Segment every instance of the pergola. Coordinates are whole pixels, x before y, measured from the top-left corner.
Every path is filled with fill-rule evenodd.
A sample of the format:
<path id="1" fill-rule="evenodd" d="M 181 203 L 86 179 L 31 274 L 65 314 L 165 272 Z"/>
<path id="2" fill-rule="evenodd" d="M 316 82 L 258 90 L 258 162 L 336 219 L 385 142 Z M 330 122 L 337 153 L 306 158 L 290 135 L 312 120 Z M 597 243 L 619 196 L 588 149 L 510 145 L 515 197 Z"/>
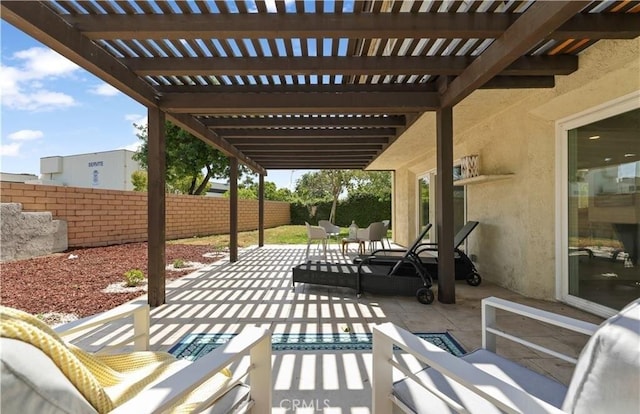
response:
<path id="1" fill-rule="evenodd" d="M 149 166 L 148 218 L 149 303 L 155 307 L 165 302 L 164 243 L 165 235 L 164 122 L 167 118 L 231 157 L 231 261 L 237 260 L 237 162 L 260 174 L 259 245 L 263 245 L 264 212 L 263 187 L 266 169 L 365 169 L 425 111 L 436 111 L 438 213 L 439 301 L 455 303 L 453 239 L 453 107 L 478 88 L 553 88 L 555 76 L 570 74 L 578 69 L 580 52 L 600 39 L 631 39 L 640 35 L 640 1 L 498 1 L 487 0 L 281 1 L 252 0 L 126 1 L 1 1 L 2 18 L 110 84 L 148 108 Z"/>

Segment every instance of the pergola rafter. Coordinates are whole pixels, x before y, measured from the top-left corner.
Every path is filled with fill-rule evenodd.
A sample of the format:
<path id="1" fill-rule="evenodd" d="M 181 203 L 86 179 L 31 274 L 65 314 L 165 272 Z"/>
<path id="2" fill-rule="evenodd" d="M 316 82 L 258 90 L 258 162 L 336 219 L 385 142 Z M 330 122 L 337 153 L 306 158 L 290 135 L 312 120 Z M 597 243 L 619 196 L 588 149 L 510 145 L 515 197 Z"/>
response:
<path id="1" fill-rule="evenodd" d="M 263 58 L 247 57 L 221 57 L 217 58 L 199 57 L 167 57 L 162 59 L 148 58 L 124 58 L 119 61 L 141 76 L 170 76 L 275 75 L 285 74 L 294 75 L 421 75 L 460 75 L 476 58 L 464 56 L 406 56 L 401 58 L 388 56 L 352 56 L 350 57 L 310 57 L 293 60 L 286 57 L 267 57 Z M 558 56 L 528 56 L 519 58 L 501 72 L 500 76 L 542 76 L 567 75 L 578 69 L 578 56 L 560 55 Z"/>
<path id="2" fill-rule="evenodd" d="M 235 14 L 231 13 L 214 14 L 149 14 L 142 16 L 134 14 L 78 14 L 67 17 L 67 21 L 90 39 L 171 39 L 175 40 L 194 38 L 206 39 L 210 38 L 233 39 L 320 38 L 379 38 L 381 33 L 390 38 L 401 39 L 424 38 L 455 38 L 462 39 L 485 38 L 497 38 L 519 18 L 521 14 L 492 13 L 368 13 L 348 14 L 294 13 L 290 14 L 260 13 Z M 636 21 L 632 16 L 621 14 L 597 15 L 578 15 L 554 31 L 550 36 L 559 40 L 582 38 L 633 38 L 639 35 Z"/>

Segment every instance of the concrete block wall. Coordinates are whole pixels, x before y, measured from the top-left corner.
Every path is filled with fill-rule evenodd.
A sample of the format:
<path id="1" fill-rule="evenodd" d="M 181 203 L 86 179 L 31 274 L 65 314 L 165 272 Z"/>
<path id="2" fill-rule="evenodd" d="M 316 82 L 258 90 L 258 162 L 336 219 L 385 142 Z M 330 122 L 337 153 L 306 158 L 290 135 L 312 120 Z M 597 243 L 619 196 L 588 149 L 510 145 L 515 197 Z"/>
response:
<path id="1" fill-rule="evenodd" d="M 63 251 L 68 248 L 67 235 L 67 223 L 62 220 L 54 220 L 50 212 L 23 212 L 21 204 L 17 203 L 1 203 L 0 208 L 0 232 L 1 236 L 0 257 L 1 261 L 34 257 Z"/>
<path id="2" fill-rule="evenodd" d="M 147 194 L 139 192 L 39 185 L 32 185 L 20 183 L 0 182 L 0 202 L 5 203 L 21 203 L 24 211 L 49 211 L 55 219 L 65 220 L 68 225 L 68 247 L 84 247 L 147 241 Z M 215 234 L 229 233 L 229 200 L 222 198 L 167 194 L 166 201 L 166 239 L 174 239 Z M 265 201 L 265 227 L 270 228 L 290 223 L 290 208 L 287 202 Z M 239 200 L 238 225 L 240 231 L 258 229 L 258 200 Z"/>

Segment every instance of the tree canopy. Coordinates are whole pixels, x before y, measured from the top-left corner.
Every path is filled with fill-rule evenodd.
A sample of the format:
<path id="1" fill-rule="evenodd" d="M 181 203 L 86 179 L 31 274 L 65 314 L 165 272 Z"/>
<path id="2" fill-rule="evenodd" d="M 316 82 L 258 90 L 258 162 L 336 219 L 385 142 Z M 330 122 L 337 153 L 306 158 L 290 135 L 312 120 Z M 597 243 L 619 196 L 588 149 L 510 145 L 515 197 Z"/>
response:
<path id="1" fill-rule="evenodd" d="M 368 195 L 376 197 L 380 201 L 391 201 L 391 173 L 388 171 L 354 171 L 354 178 L 349 190 L 348 195 L 350 198 L 364 195 Z"/>
<path id="2" fill-rule="evenodd" d="M 264 196 L 265 200 L 284 201 L 291 201 L 293 197 L 292 192 L 286 188 L 277 188 L 276 184 L 272 182 L 266 181 L 264 183 Z M 238 184 L 238 197 L 241 199 L 258 199 L 258 186 L 260 185 L 252 180 L 245 179 L 244 182 Z M 225 198 L 229 196 L 229 190 L 224 194 Z"/>
<path id="3" fill-rule="evenodd" d="M 382 201 L 391 200 L 391 173 L 384 171 L 376 171 L 372 172 L 351 170 L 322 170 L 306 173 L 296 182 L 296 195 L 301 202 L 309 207 L 324 201 L 331 201 L 332 205 L 329 220 L 335 223 L 337 203 L 341 195 L 345 194 L 349 197 L 354 197 L 362 194 L 373 195 Z"/>
<path id="4" fill-rule="evenodd" d="M 165 124 L 166 156 L 166 177 L 168 189 L 175 192 L 198 195 L 205 193 L 209 186 L 210 179 L 228 179 L 230 171 L 228 157 L 218 150 L 177 126 L 166 120 Z M 142 141 L 142 145 L 134 157 L 142 165 L 145 171 L 148 167 L 148 132 L 146 126 L 134 125 L 140 132 L 136 135 Z M 249 171 L 246 167 L 239 165 L 239 176 Z"/>

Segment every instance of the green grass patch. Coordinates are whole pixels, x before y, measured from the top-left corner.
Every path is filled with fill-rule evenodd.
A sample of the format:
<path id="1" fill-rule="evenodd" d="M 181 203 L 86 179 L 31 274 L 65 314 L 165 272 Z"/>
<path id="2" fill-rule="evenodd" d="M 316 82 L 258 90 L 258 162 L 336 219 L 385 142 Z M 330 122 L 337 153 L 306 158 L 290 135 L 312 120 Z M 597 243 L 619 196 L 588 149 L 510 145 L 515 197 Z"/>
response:
<path id="1" fill-rule="evenodd" d="M 273 228 L 265 229 L 265 244 L 307 244 L 307 237 L 306 226 L 300 225 L 286 225 Z M 168 241 L 168 243 L 173 244 L 210 245 L 217 249 L 221 249 L 229 246 L 229 234 L 222 234 L 216 235 Z M 239 247 L 246 247 L 258 244 L 258 233 L 256 229 L 255 231 L 238 232 L 238 243 Z M 348 228 L 343 228 L 338 240 L 348 235 Z M 334 244 L 338 243 L 335 238 L 331 238 L 330 243 Z"/>

